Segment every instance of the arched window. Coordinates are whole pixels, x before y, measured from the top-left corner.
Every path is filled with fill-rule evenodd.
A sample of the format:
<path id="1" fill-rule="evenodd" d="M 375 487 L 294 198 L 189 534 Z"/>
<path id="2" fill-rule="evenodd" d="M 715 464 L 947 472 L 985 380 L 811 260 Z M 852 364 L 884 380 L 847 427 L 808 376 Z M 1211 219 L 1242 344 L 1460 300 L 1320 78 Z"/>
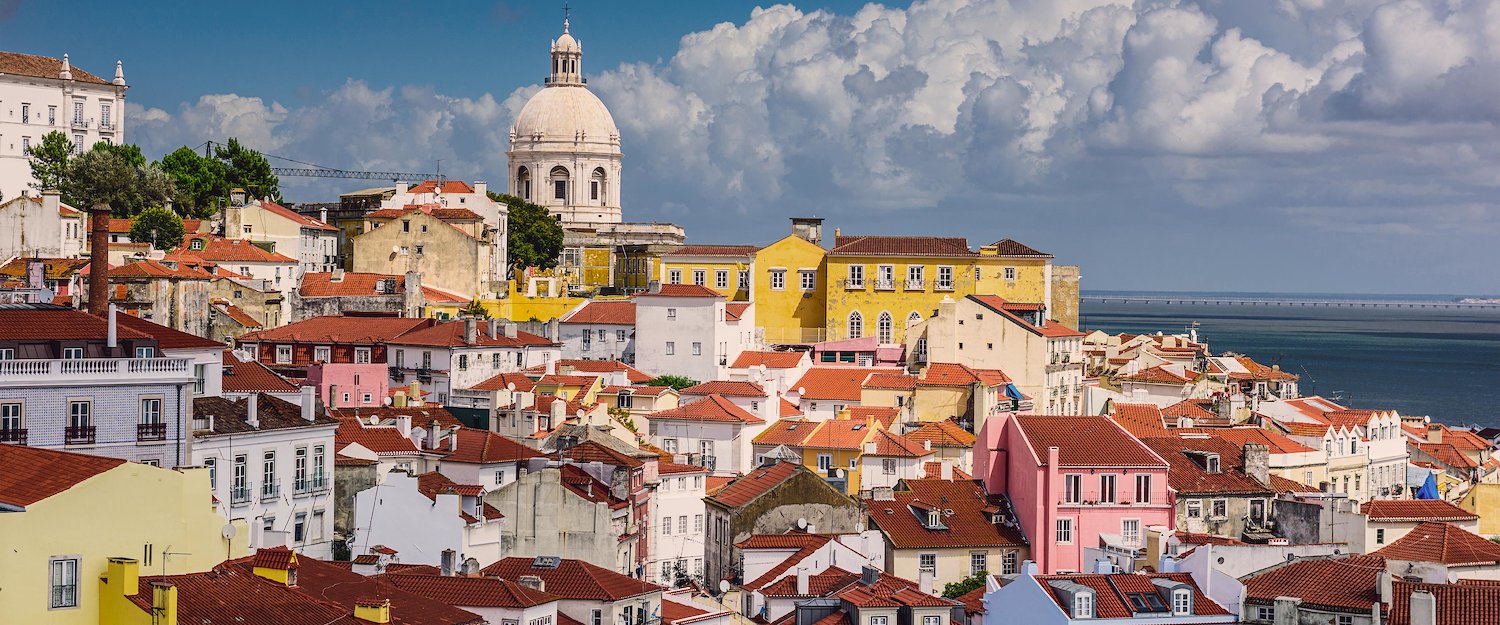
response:
<path id="1" fill-rule="evenodd" d="M 906 322 L 906 326 L 908 329 L 922 322 L 922 317 L 917 311 L 912 311 L 909 315 Z"/>
<path id="2" fill-rule="evenodd" d="M 595 168 L 592 174 L 590 184 L 590 199 L 599 202 L 601 205 L 608 204 L 607 195 L 607 178 L 604 168 Z"/>
<path id="3" fill-rule="evenodd" d="M 863 320 L 862 316 L 858 311 L 850 312 L 847 323 L 848 339 L 862 338 L 863 334 Z"/>
<path id="4" fill-rule="evenodd" d="M 529 169 L 523 166 L 518 169 L 517 174 L 516 192 L 522 199 L 531 200 L 531 178 Z"/>
<path id="5" fill-rule="evenodd" d="M 893 319 L 889 312 L 883 311 L 878 318 L 877 323 L 877 333 L 879 343 L 888 344 L 893 341 Z"/>
<path id="6" fill-rule="evenodd" d="M 569 172 L 565 167 L 557 166 L 550 171 L 550 178 L 552 181 L 554 193 L 554 199 L 566 201 L 569 196 L 568 190 L 569 186 Z"/>

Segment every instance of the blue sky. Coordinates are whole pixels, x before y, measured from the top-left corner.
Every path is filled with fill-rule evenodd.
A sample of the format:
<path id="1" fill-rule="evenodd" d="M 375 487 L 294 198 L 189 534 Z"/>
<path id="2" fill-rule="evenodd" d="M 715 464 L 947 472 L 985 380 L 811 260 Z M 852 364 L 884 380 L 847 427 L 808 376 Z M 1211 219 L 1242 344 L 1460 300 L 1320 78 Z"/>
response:
<path id="1" fill-rule="evenodd" d="M 853 2 L 770 4 L 652 1 L 573 1 L 573 32 L 584 42 L 584 72 L 621 127 L 626 158 L 623 186 L 627 219 L 681 222 L 696 242 L 768 243 L 785 234 L 789 215 L 816 214 L 847 233 L 965 235 L 975 245 L 1013 237 L 1082 266 L 1085 289 L 1500 293 L 1500 211 L 1494 204 L 1500 173 L 1500 32 L 1491 28 L 1500 0 L 949 0 L 867 5 Z M 546 44 L 560 29 L 561 5 L 530 2 L 380 2 L 137 3 L 0 0 L 0 49 L 71 57 L 76 65 L 104 75 L 122 58 L 131 88 L 126 132 L 151 155 L 232 135 L 271 154 L 353 169 L 425 171 L 441 158 L 446 175 L 503 182 L 505 135 L 515 114 L 546 73 Z M 362 182 L 286 178 L 282 186 L 291 201 L 325 201 Z"/>

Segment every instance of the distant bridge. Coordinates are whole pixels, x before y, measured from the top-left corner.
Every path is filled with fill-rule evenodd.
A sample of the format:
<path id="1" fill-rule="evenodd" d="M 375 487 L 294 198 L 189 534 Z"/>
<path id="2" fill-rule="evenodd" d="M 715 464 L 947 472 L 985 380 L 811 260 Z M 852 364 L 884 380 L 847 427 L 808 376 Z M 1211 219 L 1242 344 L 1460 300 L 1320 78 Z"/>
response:
<path id="1" fill-rule="evenodd" d="M 1152 304 L 1175 305 L 1240 306 L 1288 307 L 1381 308 L 1428 309 L 1457 309 L 1500 310 L 1500 303 L 1425 302 L 1411 301 L 1349 300 L 1310 300 L 1255 298 L 1219 298 L 1183 295 L 1112 295 L 1108 296 L 1087 295 L 1079 297 L 1082 304 Z"/>

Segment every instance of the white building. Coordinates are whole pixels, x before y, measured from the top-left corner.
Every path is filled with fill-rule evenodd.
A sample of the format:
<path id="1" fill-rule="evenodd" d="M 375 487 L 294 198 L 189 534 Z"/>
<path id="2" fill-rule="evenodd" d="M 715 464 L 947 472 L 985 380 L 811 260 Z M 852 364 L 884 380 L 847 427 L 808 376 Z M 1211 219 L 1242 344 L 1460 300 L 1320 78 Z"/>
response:
<path id="1" fill-rule="evenodd" d="M 336 419 L 317 412 L 312 387 L 306 387 L 298 405 L 262 393 L 238 400 L 202 396 L 193 401 L 192 464 L 209 467 L 212 489 L 221 513 L 229 520 L 244 520 L 250 528 L 248 539 L 251 548 L 286 547 L 322 560 L 332 558 L 334 506 L 332 483 Z"/>
<path id="2" fill-rule="evenodd" d="M 184 246 L 164 259 L 168 262 L 199 262 L 206 261 L 232 273 L 248 278 L 262 281 L 267 287 L 281 294 L 281 306 L 267 310 L 266 327 L 276 327 L 291 319 L 293 295 L 299 287 L 301 269 L 298 260 L 276 252 L 268 251 L 248 240 L 222 237 L 205 234 L 190 234 L 185 239 Z"/>
<path id="3" fill-rule="evenodd" d="M 956 363 L 973 368 L 1003 370 L 1022 393 L 1032 398 L 1039 410 L 1045 408 L 1045 414 L 1077 415 L 1083 412 L 1083 382 L 1085 366 L 1082 349 L 1084 334 L 1046 317 L 1048 313 L 1042 304 L 1014 303 L 993 295 L 970 295 L 957 301 L 945 300 L 938 305 L 937 314 L 907 332 L 920 336 L 913 342 L 921 345 L 912 354 L 919 362 Z"/>
<path id="4" fill-rule="evenodd" d="M 702 577 L 704 552 L 705 510 L 706 478 L 709 470 L 700 466 L 661 462 L 658 465 L 659 484 L 653 499 L 655 505 L 647 524 L 653 533 L 648 542 L 648 558 L 645 579 L 670 587 L 675 586 L 677 569 L 687 576 Z"/>
<path id="5" fill-rule="evenodd" d="M 224 208 L 224 235 L 230 239 L 240 239 L 269 244 L 272 252 L 296 258 L 297 271 L 293 281 L 298 281 L 305 272 L 329 272 L 342 267 L 339 257 L 339 229 L 320 221 L 300 214 L 267 199 L 246 199 L 240 191 L 232 194 L 230 205 Z"/>
<path id="6" fill-rule="evenodd" d="M 387 341 L 387 357 L 390 368 L 414 372 L 424 391 L 432 393 L 437 404 L 447 404 L 454 390 L 471 388 L 501 373 L 519 373 L 531 367 L 561 360 L 561 345 L 548 339 L 518 330 L 516 324 L 490 320 L 483 322 L 470 318 L 415 329 Z M 392 384 L 405 384 L 408 380 L 404 378 Z"/>
<path id="7" fill-rule="evenodd" d="M 107 80 L 79 68 L 72 67 L 67 53 L 62 59 L 11 52 L 0 52 L 0 198 L 14 198 L 28 192 L 35 195 L 26 149 L 40 143 L 44 136 L 55 130 L 66 134 L 78 150 L 85 150 L 102 141 L 119 144 L 125 142 L 124 114 L 126 85 L 121 62 L 117 61 L 113 80 Z"/>
<path id="8" fill-rule="evenodd" d="M 706 467 L 716 475 L 733 475 L 746 473 L 754 468 L 752 442 L 754 438 L 766 425 L 766 421 L 747 411 L 723 396 L 713 394 L 693 402 L 680 404 L 678 407 L 656 412 L 648 416 L 650 442 L 669 453 L 687 455 L 688 463 Z"/>
<path id="9" fill-rule="evenodd" d="M 616 360 L 627 363 L 635 363 L 635 302 L 618 300 L 614 301 L 585 301 L 563 315 L 559 321 L 560 337 L 563 359 Z"/>
<path id="10" fill-rule="evenodd" d="M 56 191 L 45 191 L 40 194 L 23 197 L 18 195 L 6 201 L 0 199 L 0 258 L 76 258 L 82 255 L 87 228 L 83 213 L 61 203 Z M 0 167 L 5 163 L 0 157 Z"/>
<path id="11" fill-rule="evenodd" d="M 752 305 L 744 303 L 727 303 L 722 295 L 704 286 L 653 283 L 651 289 L 636 296 L 636 367 L 654 375 L 681 375 L 699 381 L 727 379 L 730 366 L 743 351 L 759 346 Z"/>
<path id="12" fill-rule="evenodd" d="M 1369 499 L 1405 499 L 1407 494 L 1406 477 L 1409 455 L 1405 436 L 1402 430 L 1400 414 L 1393 410 L 1339 410 L 1325 413 L 1322 417 L 1334 425 L 1341 425 L 1351 428 L 1351 435 L 1362 439 L 1364 451 L 1369 461 L 1366 475 L 1367 493 Z"/>
<path id="13" fill-rule="evenodd" d="M 483 500 L 488 489 L 482 485 L 456 483 L 439 473 L 431 472 L 413 476 L 402 471 L 393 471 L 385 475 L 383 483 L 355 494 L 354 542 L 351 546 L 352 554 L 368 553 L 373 546 L 380 545 L 396 550 L 402 564 L 442 565 L 443 551 L 453 550 L 459 562 L 472 558 L 479 562 L 492 562 L 500 559 L 502 514 Z"/>
<path id="14" fill-rule="evenodd" d="M 477 181 L 471 184 L 458 180 L 427 180 L 415 185 L 409 185 L 404 182 L 397 183 L 391 197 L 381 200 L 380 209 L 402 209 L 425 206 L 452 209 L 467 209 L 481 217 L 491 245 L 487 274 L 480 280 L 481 284 L 489 284 L 506 280 L 508 276 L 508 205 L 489 198 L 487 182 Z"/>

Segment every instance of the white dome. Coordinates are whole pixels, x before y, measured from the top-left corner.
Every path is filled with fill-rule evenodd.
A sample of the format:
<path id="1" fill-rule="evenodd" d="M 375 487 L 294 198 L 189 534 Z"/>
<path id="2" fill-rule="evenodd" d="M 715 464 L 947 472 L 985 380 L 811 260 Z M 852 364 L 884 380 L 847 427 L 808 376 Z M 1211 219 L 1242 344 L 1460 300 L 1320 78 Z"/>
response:
<path id="1" fill-rule="evenodd" d="M 554 43 L 552 49 L 557 52 L 581 52 L 581 48 L 575 38 L 565 31 Z"/>
<path id="2" fill-rule="evenodd" d="M 542 89 L 531 97 L 520 113 L 514 126 L 514 133 L 517 140 L 526 141 L 538 136 L 544 141 L 574 141 L 580 131 L 583 135 L 583 141 L 591 143 L 618 143 L 619 131 L 610 113 L 601 100 L 582 85 L 554 85 Z"/>

